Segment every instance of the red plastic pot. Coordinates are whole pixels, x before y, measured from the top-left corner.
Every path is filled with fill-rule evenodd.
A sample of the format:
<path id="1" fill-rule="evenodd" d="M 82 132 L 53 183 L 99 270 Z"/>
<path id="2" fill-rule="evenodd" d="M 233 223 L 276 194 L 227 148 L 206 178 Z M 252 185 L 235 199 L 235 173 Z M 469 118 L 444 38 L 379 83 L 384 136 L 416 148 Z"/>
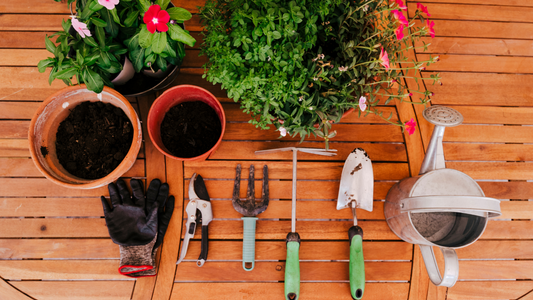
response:
<path id="1" fill-rule="evenodd" d="M 222 140 L 225 130 L 226 119 L 224 111 L 221 104 L 215 96 L 208 91 L 200 87 L 191 85 L 180 85 L 169 89 L 155 100 L 150 109 L 148 116 L 147 125 L 149 136 L 152 142 L 160 152 L 169 157 L 177 160 L 188 161 L 204 161 L 218 148 Z M 195 157 L 187 158 L 178 157 L 171 154 L 162 142 L 160 128 L 163 120 L 167 112 L 173 107 L 184 102 L 191 102 L 193 101 L 201 101 L 207 104 L 215 110 L 221 123 L 222 131 L 217 143 L 208 151 L 201 155 Z"/>

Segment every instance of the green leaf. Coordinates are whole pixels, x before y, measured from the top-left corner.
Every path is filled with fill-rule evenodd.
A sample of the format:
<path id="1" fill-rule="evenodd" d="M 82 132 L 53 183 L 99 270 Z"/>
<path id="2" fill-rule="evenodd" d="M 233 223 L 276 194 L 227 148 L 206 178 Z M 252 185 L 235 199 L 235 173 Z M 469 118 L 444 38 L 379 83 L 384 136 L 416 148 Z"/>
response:
<path id="1" fill-rule="evenodd" d="M 128 39 L 124 41 L 124 45 L 127 47 L 130 52 L 132 52 L 136 50 L 140 47 L 139 40 L 139 33 L 137 33 L 129 39 Z"/>
<path id="2" fill-rule="evenodd" d="M 123 27 L 125 27 L 121 24 L 120 19 L 117 13 L 117 9 L 115 8 L 111 10 L 109 10 L 112 16 L 114 21 L 121 26 Z"/>
<path id="3" fill-rule="evenodd" d="M 44 73 L 47 67 L 54 65 L 56 61 L 52 58 L 49 58 L 39 61 L 38 65 L 38 69 L 40 73 Z"/>
<path id="4" fill-rule="evenodd" d="M 105 9 L 100 12 L 100 13 L 103 20 L 107 23 L 106 30 L 113 38 L 117 37 L 119 30 L 118 24 L 114 22 L 113 19 L 114 18 L 109 10 Z"/>
<path id="5" fill-rule="evenodd" d="M 88 6 L 91 11 L 95 12 L 101 10 L 104 6 L 99 4 L 97 1 L 92 1 Z"/>
<path id="6" fill-rule="evenodd" d="M 93 16 L 90 20 L 92 21 L 95 26 L 100 27 L 106 27 L 107 25 L 107 23 L 101 19 L 94 17 Z"/>
<path id="7" fill-rule="evenodd" d="M 109 68 L 111 64 L 111 60 L 109 56 L 109 53 L 104 51 L 100 51 L 100 56 L 101 60 L 99 60 L 100 63 L 104 69 L 107 68 Z"/>
<path id="8" fill-rule="evenodd" d="M 148 10 L 151 5 L 150 1 L 148 0 L 139 0 L 139 4 L 140 4 L 143 11 L 144 12 L 148 11 Z"/>
<path id="9" fill-rule="evenodd" d="M 135 21 L 136 21 L 138 17 L 140 12 L 137 10 L 132 10 L 127 16 L 126 20 L 124 21 L 124 25 L 128 27 L 134 26 L 133 25 Z"/>
<path id="10" fill-rule="evenodd" d="M 248 52 L 245 57 L 246 60 L 250 60 L 252 57 L 252 53 Z"/>
<path id="11" fill-rule="evenodd" d="M 103 89 L 104 85 L 101 76 L 92 70 L 87 68 L 84 68 L 82 74 L 83 81 L 84 81 L 87 86 L 88 89 L 96 93 L 101 93 Z"/>
<path id="12" fill-rule="evenodd" d="M 47 37 L 49 36 L 45 36 L 45 44 L 46 48 L 49 52 L 54 53 L 56 49 L 56 47 L 54 43 Z"/>
<path id="13" fill-rule="evenodd" d="M 57 67 L 54 66 L 50 72 L 48 80 L 49 84 L 50 86 L 55 78 L 55 74 L 56 74 Z"/>
<path id="14" fill-rule="evenodd" d="M 163 71 L 166 71 L 167 67 L 167 63 L 164 58 L 160 57 L 162 56 L 157 56 L 156 61 L 157 66 Z"/>
<path id="15" fill-rule="evenodd" d="M 135 51 L 131 51 L 129 54 L 130 61 L 132 62 L 134 68 L 137 73 L 141 71 L 143 69 L 144 61 L 144 57 L 145 49 L 139 48 L 138 47 Z"/>
<path id="16" fill-rule="evenodd" d="M 90 46 L 94 47 L 98 47 L 98 45 L 94 39 L 93 37 L 87 36 L 84 38 L 83 39 L 84 43 L 85 43 Z"/>
<path id="17" fill-rule="evenodd" d="M 71 26 L 71 21 L 70 19 L 66 20 L 68 21 L 62 20 L 62 27 L 65 32 L 68 32 Z"/>
<path id="18" fill-rule="evenodd" d="M 155 3 L 156 4 L 158 4 L 161 8 L 161 10 L 166 10 L 167 7 L 170 1 L 171 0 L 156 0 Z"/>
<path id="19" fill-rule="evenodd" d="M 139 37 L 138 42 L 140 46 L 144 48 L 148 48 L 151 44 L 152 45 L 155 34 L 150 33 L 147 29 L 146 25 L 143 24 L 139 33 Z"/>
<path id="20" fill-rule="evenodd" d="M 277 31 L 273 31 L 272 34 L 273 38 L 276 39 L 280 39 L 281 37 L 281 33 Z"/>
<path id="21" fill-rule="evenodd" d="M 192 14 L 188 11 L 185 9 L 177 7 L 174 7 L 170 8 L 166 11 L 169 13 L 170 17 L 171 20 L 182 21 L 186 21 L 191 19 L 192 18 Z"/>
<path id="22" fill-rule="evenodd" d="M 72 67 L 58 72 L 55 74 L 55 78 L 58 79 L 62 79 L 64 80 L 72 78 L 72 77 L 78 73 L 76 68 L 74 67 Z"/>
<path id="23" fill-rule="evenodd" d="M 95 30 L 96 38 L 97 38 L 99 42 L 101 47 L 105 47 L 105 31 L 103 27 L 96 27 Z"/>
<path id="24" fill-rule="evenodd" d="M 191 47 L 193 47 L 196 41 L 189 33 L 182 29 L 179 25 L 175 24 L 169 24 L 169 28 L 170 38 L 176 41 L 181 42 Z"/>
<path id="25" fill-rule="evenodd" d="M 152 49 L 154 52 L 155 53 L 159 54 L 164 51 L 167 43 L 167 33 L 165 32 L 156 33 L 154 35 L 152 45 Z"/>

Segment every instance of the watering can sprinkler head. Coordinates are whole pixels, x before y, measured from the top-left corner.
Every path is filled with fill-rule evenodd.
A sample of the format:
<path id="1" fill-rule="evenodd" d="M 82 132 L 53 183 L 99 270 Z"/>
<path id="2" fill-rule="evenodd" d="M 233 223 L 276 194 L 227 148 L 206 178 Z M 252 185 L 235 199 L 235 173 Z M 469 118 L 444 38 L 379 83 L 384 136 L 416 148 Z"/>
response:
<path id="1" fill-rule="evenodd" d="M 457 110 L 448 107 L 435 105 L 426 108 L 423 112 L 424 118 L 429 122 L 435 125 L 426 154 L 423 161 L 419 174 L 421 175 L 434 170 L 445 168 L 445 164 L 442 141 L 444 134 L 445 127 L 452 127 L 460 125 L 463 121 L 463 117 Z"/>

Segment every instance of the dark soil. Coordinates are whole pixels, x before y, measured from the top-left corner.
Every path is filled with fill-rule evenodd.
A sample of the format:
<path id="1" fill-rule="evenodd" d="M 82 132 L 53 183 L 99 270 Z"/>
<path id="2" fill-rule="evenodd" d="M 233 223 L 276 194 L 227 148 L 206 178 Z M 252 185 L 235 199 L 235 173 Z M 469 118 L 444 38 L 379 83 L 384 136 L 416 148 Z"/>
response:
<path id="1" fill-rule="evenodd" d="M 215 110 L 205 103 L 200 101 L 194 101 L 192 102 L 183 102 L 171 108 L 166 114 L 161 125 L 161 136 L 164 146 L 175 156 L 183 158 L 189 158 L 198 156 L 207 152 L 215 145 L 220 137 L 222 131 L 221 122 Z"/>
<path id="2" fill-rule="evenodd" d="M 107 103 L 86 101 L 80 104 L 73 109 L 68 117 L 60 123 L 56 136 L 56 149 L 58 161 L 71 174 L 84 179 L 96 179 L 103 178 L 114 170 L 121 162 L 130 149 L 133 138 L 133 128 L 131 122 L 124 112 L 119 108 Z"/>

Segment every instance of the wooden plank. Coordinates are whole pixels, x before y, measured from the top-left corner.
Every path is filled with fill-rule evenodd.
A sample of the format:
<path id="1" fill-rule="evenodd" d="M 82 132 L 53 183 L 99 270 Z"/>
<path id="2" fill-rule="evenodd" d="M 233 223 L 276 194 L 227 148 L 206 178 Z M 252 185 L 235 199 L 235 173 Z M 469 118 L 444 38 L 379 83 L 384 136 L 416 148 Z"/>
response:
<path id="1" fill-rule="evenodd" d="M 168 300 L 172 292 L 174 279 L 176 271 L 176 265 L 175 263 L 178 259 L 178 254 L 180 250 L 180 238 L 182 234 L 182 223 L 184 207 L 183 162 L 167 158 L 166 157 L 167 179 L 169 183 L 170 194 L 175 195 L 175 205 L 173 215 L 170 221 L 162 248 L 161 253 L 161 257 L 155 289 L 152 298 L 154 300 Z"/>
<path id="2" fill-rule="evenodd" d="M 255 151 L 269 149 L 288 147 L 301 147 L 314 148 L 323 147 L 323 143 L 309 142 L 304 142 L 300 144 L 299 142 L 273 141 L 234 141 L 224 140 L 219 147 L 210 157 L 210 159 L 217 160 L 234 160 L 251 159 L 274 160 L 286 160 L 293 155 L 288 152 L 279 152 L 260 156 L 255 154 Z M 368 154 L 373 161 L 402 162 L 407 162 L 407 154 L 404 144 L 396 143 L 358 143 L 330 142 L 329 148 L 337 150 L 337 155 L 329 157 L 320 157 L 320 160 L 341 160 L 347 158 L 352 151 L 357 148 L 363 148 Z M 298 153 L 298 161 L 311 160 L 316 160 L 317 156 L 312 154 Z M 0 140 L 0 157 L 2 154 L 2 140 Z"/>
<path id="3" fill-rule="evenodd" d="M 236 165 L 241 164 L 243 170 L 248 170 L 251 163 L 247 161 L 235 161 L 230 164 L 225 161 L 211 161 L 199 162 L 191 161 L 185 163 L 184 178 L 191 178 L 194 173 L 201 174 L 204 179 L 217 178 L 234 179 Z M 297 179 L 302 180 L 325 180 L 340 179 L 344 162 L 304 162 L 297 163 L 298 172 Z M 401 163 L 373 163 L 374 180 L 397 180 L 408 176 L 407 164 Z M 256 167 L 256 179 L 262 179 L 260 166 L 267 164 L 269 169 L 269 180 L 278 179 L 292 179 L 292 161 L 264 162 L 266 161 L 254 161 L 253 163 Z M 258 156 L 258 158 L 267 157 L 268 154 Z M 322 158 L 317 155 L 316 158 Z"/>
<path id="4" fill-rule="evenodd" d="M 318 260 L 327 261 L 331 260 L 336 261 L 349 261 L 349 241 L 307 241 L 302 243 L 299 254 L 301 261 Z M 400 260 L 407 261 L 411 260 L 413 245 L 402 241 L 392 242 L 379 242 L 374 241 L 363 243 L 363 251 L 365 260 Z M 242 260 L 242 241 L 209 241 L 209 260 L 214 261 L 221 261 Z M 282 261 L 286 259 L 286 246 L 285 241 L 257 241 L 255 245 L 256 252 L 255 261 L 267 261 L 278 260 Z M 201 249 L 201 241 L 191 241 L 184 261 L 196 261 Z"/>
<path id="5" fill-rule="evenodd" d="M 0 133 L 0 138 L 27 138 L 30 122 L 28 121 L 8 121 L 2 120 L 4 121 L 0 121 L 0 128 L 2 128 L 2 131 Z"/>
<path id="6" fill-rule="evenodd" d="M 12 284 L 16 287 L 26 292 L 33 297 L 44 300 L 84 300 L 88 299 L 111 300 L 123 300 L 130 299 L 132 289 L 135 283 L 132 281 L 92 281 L 88 282 L 80 281 L 63 282 L 45 281 L 25 281 L 19 282 L 13 281 Z"/>
<path id="7" fill-rule="evenodd" d="M 529 144 L 485 144 L 479 143 L 475 144 L 467 143 L 444 143 L 443 146 L 446 160 L 459 160 L 466 161 L 470 160 L 481 161 L 507 161 L 511 162 L 526 161 L 533 161 L 533 145 Z"/>
<path id="8" fill-rule="evenodd" d="M 531 40 L 497 39 L 449 37 L 438 37 L 432 38 L 428 37 L 424 37 L 414 43 L 416 47 L 423 47 L 424 43 L 429 45 L 426 51 L 422 48 L 417 49 L 417 52 L 429 54 L 458 54 L 481 55 L 492 55 L 515 56 L 533 56 L 533 52 L 531 50 Z"/>
<path id="9" fill-rule="evenodd" d="M 531 259 L 533 256 L 533 241 L 527 240 L 522 240 L 518 241 L 514 240 L 495 240 L 491 241 L 485 240 L 479 240 L 471 245 L 463 248 L 457 249 L 456 250 L 459 259 Z"/>
<path id="10" fill-rule="evenodd" d="M 4 299 L 17 300 L 31 300 L 34 299 L 27 296 L 27 295 L 13 287 L 13 286 L 2 279 L 0 277 L 0 292 L 3 297 L 7 297 Z"/>
<path id="11" fill-rule="evenodd" d="M 447 105 L 477 105 L 512 106 L 529 107 L 533 106 L 533 86 L 529 84 L 533 79 L 533 75 L 511 74 L 468 73 L 452 72 L 445 72 L 440 74 L 443 85 L 434 85 L 430 87 L 434 94 L 431 99 L 432 104 Z M 428 78 L 436 73 L 428 72 L 424 72 L 423 77 Z M 486 88 L 490 85 L 490 89 Z"/>
<path id="12" fill-rule="evenodd" d="M 519 126 L 509 126 L 487 125 L 469 125 L 467 124 L 455 127 L 447 128 L 444 138 L 444 142 L 478 142 L 501 143 L 529 143 L 533 142 L 533 127 Z"/>
<path id="13" fill-rule="evenodd" d="M 511 6 L 533 6 L 533 2 L 532 4 L 529 0 L 508 0 L 504 2 L 497 0 L 487 0 L 483 1 L 475 0 L 419 0 L 421 1 L 416 0 L 416 1 L 409 0 L 406 2 L 419 2 L 424 3 L 428 2 L 435 3 L 447 3 L 470 4 L 483 4 L 488 5 Z"/>
<path id="14" fill-rule="evenodd" d="M 0 217 L 27 217 L 31 216 L 46 217 L 99 217 L 104 215 L 100 198 L 4 198 L 0 200 Z"/>
<path id="15" fill-rule="evenodd" d="M 463 124 L 508 124 L 533 125 L 533 121 L 530 116 L 533 115 L 533 108 L 523 107 L 492 107 L 486 106 L 482 107 L 476 106 L 450 106 L 450 107 L 459 111 L 463 115 L 464 119 Z"/>
<path id="16" fill-rule="evenodd" d="M 117 271 L 119 266 L 119 260 L 2 260 L 0 263 L 0 272 L 3 278 L 11 280 L 22 279 L 26 279 L 33 280 L 37 279 L 50 280 L 65 280 L 63 279 L 74 280 L 86 279 L 95 280 L 128 280 L 128 278 L 122 275 Z"/>
<path id="17" fill-rule="evenodd" d="M 489 221 L 486 229 L 481 238 L 482 239 L 533 239 L 533 222 L 527 221 Z"/>
<path id="18" fill-rule="evenodd" d="M 243 269 L 242 262 L 231 262 L 207 261 L 202 268 L 198 268 L 195 262 L 183 262 L 178 265 L 175 281 L 179 282 L 202 281 L 216 281 L 220 282 L 243 281 L 284 281 L 284 276 L 285 262 L 256 262 L 254 272 L 248 272 Z M 309 281 L 345 281 L 349 279 L 348 262 L 304 262 L 300 261 L 300 279 L 302 282 Z M 365 279 L 371 281 L 408 281 L 410 276 L 410 270 L 411 266 L 410 262 L 365 262 Z M 394 269 L 394 273 L 389 271 Z"/>
<path id="19" fill-rule="evenodd" d="M 489 260 L 491 261 L 459 261 L 460 270 L 459 279 L 513 279 L 531 279 L 533 276 L 533 261 L 511 261 L 507 260 L 501 261 Z"/>
<path id="20" fill-rule="evenodd" d="M 30 156 L 28 140 L 26 139 L 0 139 L 0 157 L 28 157 Z"/>
<path id="21" fill-rule="evenodd" d="M 57 31 L 62 30 L 61 25 L 61 21 L 69 19 L 67 15 L 51 14 L 0 14 L 0 30 L 4 31 Z"/>
<path id="22" fill-rule="evenodd" d="M 471 282 L 465 281 L 459 281 L 452 288 L 448 289 L 448 300 L 468 300 L 507 299 L 517 299 L 528 292 L 532 289 L 532 285 L 531 281 L 480 281 L 482 282 L 475 281 Z"/>
<path id="23" fill-rule="evenodd" d="M 284 291 L 283 283 L 215 283 L 207 282 L 203 283 L 175 283 L 171 300 L 199 298 L 206 300 L 260 299 L 282 299 Z M 307 283 L 303 282 L 301 286 L 300 294 L 302 299 L 312 299 L 316 300 L 325 299 L 351 299 L 349 283 L 323 283 L 319 282 Z M 400 300 L 407 299 L 409 283 L 366 283 L 364 298 L 371 300 L 394 299 Z"/>
<path id="24" fill-rule="evenodd" d="M 0 67 L 0 76 L 3 80 L 0 81 L 0 100 L 43 100 L 57 91 L 67 86 L 61 80 L 55 80 L 51 86 L 48 84 L 49 70 L 44 73 L 39 73 L 36 67 Z"/>
<path id="25" fill-rule="evenodd" d="M 45 47 L 44 40 L 45 42 L 45 36 L 53 34 L 55 32 L 25 32 L 23 40 L 21 37 L 21 33 L 14 31 L 4 31 L 0 33 L 0 38 L 3 42 L 0 46 L 0 48 L 21 49 L 44 49 Z"/>
<path id="26" fill-rule="evenodd" d="M 32 160 L 28 158 L 2 158 L 0 161 L 0 176 L 4 177 L 43 177 L 42 173 L 38 170 Z M 145 177 L 145 172 L 144 168 L 145 160 L 143 159 L 137 159 L 131 168 L 126 173 L 121 176 L 126 177 Z"/>
<path id="27" fill-rule="evenodd" d="M 296 227 L 297 232 L 300 234 L 302 241 L 309 240 L 348 240 L 347 232 L 352 225 L 353 227 L 353 221 L 303 221 L 297 220 Z M 291 229 L 291 221 L 266 221 L 258 220 L 256 227 L 256 240 L 269 240 L 274 239 L 281 240 L 285 240 L 287 234 Z M 214 219 L 209 225 L 209 239 L 242 239 L 242 221 L 222 221 Z M 364 240 L 400 240 L 390 229 L 385 221 L 360 221 L 359 224 L 364 230 Z M 530 227 L 527 222 L 521 222 L 527 224 L 516 224 L 516 226 L 501 226 L 507 234 L 514 229 L 519 231 L 511 235 L 507 238 L 516 238 L 517 235 L 525 239 L 532 235 Z M 497 226 L 488 227 L 484 237 L 485 239 L 496 238 L 500 238 L 501 234 L 494 232 Z M 201 240 L 201 232 L 197 230 L 193 239 Z M 181 234 L 183 239 L 184 233 Z M 530 233 L 526 232 L 530 229 Z"/>
<path id="28" fill-rule="evenodd" d="M 520 39 L 533 39 L 533 24 L 529 23 L 515 22 L 506 22 L 480 21 L 456 20 L 442 20 L 431 18 L 435 22 L 434 29 L 435 27 L 437 37 L 461 37 L 484 38 Z M 415 26 L 422 26 L 421 21 L 415 21 Z"/>
<path id="29" fill-rule="evenodd" d="M 533 215 L 533 201 L 501 201 L 500 206 L 502 211 L 502 215 L 499 219 L 531 219 Z"/>
<path id="30" fill-rule="evenodd" d="M 337 136 L 332 139 L 332 141 L 371 142 L 403 142 L 401 130 L 398 126 L 392 125 L 372 125 L 360 124 L 356 125 L 340 124 L 334 124 L 331 130 L 337 130 Z M 262 130 L 255 128 L 255 125 L 244 123 L 227 123 L 224 139 L 229 140 L 276 140 L 280 137 L 279 132 L 272 127 L 268 130 Z M 291 137 L 288 135 L 282 138 L 283 141 L 300 141 L 300 136 Z M 308 141 L 315 141 L 322 142 L 323 139 L 311 136 L 306 139 Z"/>
<path id="31" fill-rule="evenodd" d="M 20 119 L 31 120 L 36 111 L 41 104 L 41 102 L 13 102 L 7 101 L 9 102 L 0 102 L 0 119 L 11 119 L 9 120 Z"/>
<path id="32" fill-rule="evenodd" d="M 8 196 L 39 197 L 43 196 L 58 197 L 63 197 L 67 196 L 78 197 L 98 197 L 102 195 L 108 195 L 107 187 L 102 187 L 95 189 L 87 190 L 66 188 L 58 185 L 44 178 L 0 178 L 0 195 Z"/>
<path id="33" fill-rule="evenodd" d="M 526 199 L 533 198 L 533 182 L 478 182 L 487 197 L 491 197 L 499 199 Z"/>
<path id="34" fill-rule="evenodd" d="M 71 14 L 66 3 L 61 3 L 53 2 L 42 0 L 21 0 L 16 2 L 4 2 L 0 4 L 0 11 L 3 13 L 36 13 L 34 14 L 42 13 L 46 13 L 50 14 L 52 13 L 56 13 Z"/>
<path id="35" fill-rule="evenodd" d="M 493 180 L 498 179 L 523 180 L 528 180 L 533 178 L 533 163 L 519 162 L 454 162 L 446 162 L 447 168 L 455 169 L 463 172 L 475 179 L 489 179 Z"/>
<path id="36" fill-rule="evenodd" d="M 517 7 L 511 6 L 489 5 L 452 4 L 446 4 L 428 3 L 427 6 L 432 19 L 459 20 L 494 21 L 531 23 L 531 19 L 527 17 L 533 14 L 533 7 Z M 416 10 L 416 3 L 408 3 L 408 8 L 409 16 L 412 17 Z"/>
<path id="37" fill-rule="evenodd" d="M 0 219 L 1 228 L 0 237 L 5 238 L 36 237 L 65 237 L 108 238 L 109 234 L 105 222 L 104 218 L 27 218 L 23 219 L 17 218 L 8 218 L 4 219 Z"/>
<path id="38" fill-rule="evenodd" d="M 474 72 L 497 73 L 511 73 L 532 74 L 533 62 L 533 58 L 521 56 L 522 57 L 500 56 L 487 56 L 465 55 L 452 55 L 445 54 L 439 55 L 440 59 L 439 62 L 426 67 L 428 71 L 432 71 L 441 72 L 446 71 L 459 72 Z M 426 61 L 430 59 L 430 55 L 431 54 L 418 54 L 417 56 L 419 61 Z"/>
<path id="39" fill-rule="evenodd" d="M 0 256 L 3 259 L 34 259 L 38 258 L 53 259 L 117 259 L 120 257 L 119 246 L 115 244 L 109 239 L 0 239 Z"/>

